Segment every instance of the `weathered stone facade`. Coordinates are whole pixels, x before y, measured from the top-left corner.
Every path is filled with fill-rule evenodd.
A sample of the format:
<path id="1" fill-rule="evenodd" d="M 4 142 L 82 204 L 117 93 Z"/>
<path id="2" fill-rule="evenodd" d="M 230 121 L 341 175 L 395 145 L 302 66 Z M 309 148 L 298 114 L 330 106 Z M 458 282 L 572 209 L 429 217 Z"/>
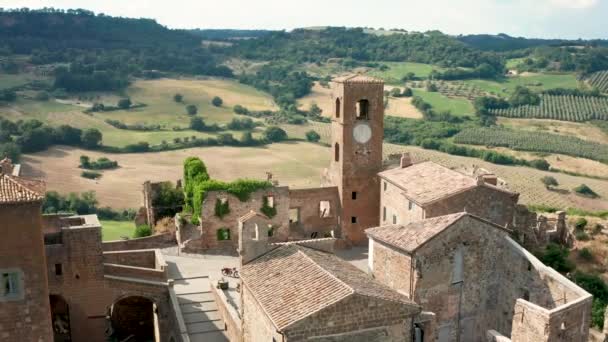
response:
<path id="1" fill-rule="evenodd" d="M 588 333 L 591 305 L 591 296 L 554 270 L 545 266 L 511 239 L 503 228 L 471 215 L 461 215 L 439 228 L 434 235 L 426 235 L 412 243 L 395 244 L 399 239 L 390 242 L 386 236 L 402 236 L 416 234 L 418 222 L 404 226 L 384 227 L 384 231 L 370 229 L 370 263 L 372 272 L 377 280 L 409 296 L 425 310 L 437 314 L 437 341 L 485 341 L 487 331 L 494 330 L 517 341 L 585 341 Z M 567 328 L 560 330 L 554 326 L 562 324 Z"/>

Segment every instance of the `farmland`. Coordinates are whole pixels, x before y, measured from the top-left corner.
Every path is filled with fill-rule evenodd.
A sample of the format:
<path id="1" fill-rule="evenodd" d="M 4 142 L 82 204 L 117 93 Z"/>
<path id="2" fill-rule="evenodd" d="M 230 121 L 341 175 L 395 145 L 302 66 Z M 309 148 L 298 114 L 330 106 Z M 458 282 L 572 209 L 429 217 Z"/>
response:
<path id="1" fill-rule="evenodd" d="M 507 147 L 516 150 L 564 154 L 577 157 L 586 158 L 603 162 L 608 164 L 608 145 L 587 141 L 574 137 L 555 135 L 557 134 L 524 131 L 496 128 L 483 128 L 479 127 L 466 129 L 457 134 L 454 138 L 454 142 L 464 144 Z"/>
<path id="2" fill-rule="evenodd" d="M 592 86 L 597 88 L 601 91 L 606 93 L 607 91 L 608 93 L 608 70 L 603 70 L 605 71 L 599 71 L 595 73 L 594 73 L 587 78 L 587 82 Z"/>
<path id="3" fill-rule="evenodd" d="M 608 120 L 608 98 L 585 96 L 576 96 L 564 95 L 560 96 L 548 95 L 541 95 L 541 103 L 537 106 L 528 105 L 503 109 L 495 109 L 491 111 L 494 115 L 515 118 L 534 118 L 549 119 L 578 122 L 594 120 Z"/>
<path id="4" fill-rule="evenodd" d="M 574 74 L 569 73 L 559 74 L 555 73 L 539 74 L 531 74 L 526 73 L 516 76 L 511 76 L 498 80 L 467 80 L 463 82 L 476 86 L 486 92 L 494 94 L 498 96 L 507 96 L 518 86 L 525 86 L 535 91 L 539 91 L 556 88 L 578 88 L 579 84 Z"/>
<path id="5" fill-rule="evenodd" d="M 449 98 L 445 96 L 438 92 L 430 92 L 420 89 L 413 89 L 414 95 L 422 98 L 426 102 L 430 104 L 433 108 L 435 110 L 439 112 L 446 111 L 450 111 L 454 115 L 462 116 L 473 115 L 474 111 L 473 106 L 471 102 L 463 98 Z"/>
<path id="6" fill-rule="evenodd" d="M 442 71 L 443 69 L 439 67 L 427 64 L 407 62 L 381 62 L 381 64 L 385 65 L 389 68 L 383 71 L 381 70 L 373 70 L 368 73 L 369 75 L 381 78 L 388 84 L 395 85 L 399 85 L 403 84 L 402 78 L 409 73 L 413 73 L 417 78 L 424 79 L 428 77 L 432 70 Z"/>

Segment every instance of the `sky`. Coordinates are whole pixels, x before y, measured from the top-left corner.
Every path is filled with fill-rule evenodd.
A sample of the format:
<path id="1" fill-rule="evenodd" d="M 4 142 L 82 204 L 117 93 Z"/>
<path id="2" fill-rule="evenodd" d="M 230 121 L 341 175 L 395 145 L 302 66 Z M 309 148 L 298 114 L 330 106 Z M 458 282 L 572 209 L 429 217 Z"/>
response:
<path id="1" fill-rule="evenodd" d="M 514 36 L 574 39 L 608 38 L 608 0 L 391 0 L 192 0 L 41 0 L 0 0 L 0 7 L 7 8 L 27 7 L 32 8 L 52 7 L 59 8 L 82 8 L 115 16 L 153 18 L 163 25 L 173 28 L 228 28 L 251 29 L 291 29 L 300 27 L 323 26 L 370 27 L 379 28 L 398 28 L 415 31 L 439 30 L 449 34 L 506 33 Z"/>

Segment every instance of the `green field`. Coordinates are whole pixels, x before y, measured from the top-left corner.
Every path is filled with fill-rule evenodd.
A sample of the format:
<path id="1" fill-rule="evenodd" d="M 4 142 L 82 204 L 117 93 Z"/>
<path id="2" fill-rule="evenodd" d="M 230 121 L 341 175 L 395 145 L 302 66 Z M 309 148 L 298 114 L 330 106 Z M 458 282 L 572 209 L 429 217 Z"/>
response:
<path id="1" fill-rule="evenodd" d="M 121 240 L 124 236 L 132 238 L 134 233 L 135 227 L 133 221 L 100 221 L 102 228 L 102 241 L 108 241 Z"/>
<path id="2" fill-rule="evenodd" d="M 527 58 L 514 58 L 510 59 L 507 59 L 506 62 L 506 68 L 509 69 L 514 69 L 526 59 Z"/>
<path id="3" fill-rule="evenodd" d="M 470 101 L 463 98 L 449 98 L 443 95 L 438 92 L 428 92 L 424 90 L 418 89 L 413 89 L 414 95 L 422 98 L 423 100 L 431 105 L 435 111 L 440 112 L 449 110 L 454 115 L 462 116 L 474 114 L 474 110 L 473 106 Z"/>
<path id="4" fill-rule="evenodd" d="M 500 81 L 482 80 L 479 79 L 463 81 L 466 83 L 472 84 L 485 91 L 493 93 L 502 96 L 507 96 L 518 86 L 525 86 L 533 90 L 538 91 L 555 88 L 578 88 L 579 84 L 574 74 L 536 74 L 538 75 L 508 77 Z"/>
<path id="5" fill-rule="evenodd" d="M 0 90 L 10 88 L 21 86 L 26 84 L 35 80 L 45 80 L 45 78 L 36 76 L 32 74 L 23 73 L 17 74 L 10 74 L 0 73 Z"/>
<path id="6" fill-rule="evenodd" d="M 375 70 L 369 72 L 370 75 L 384 79 L 387 84 L 401 85 L 403 83 L 401 80 L 406 74 L 412 72 L 419 78 L 427 78 L 432 70 L 442 71 L 440 67 L 428 64 L 405 62 L 379 62 L 389 67 L 389 69 L 385 71 Z"/>

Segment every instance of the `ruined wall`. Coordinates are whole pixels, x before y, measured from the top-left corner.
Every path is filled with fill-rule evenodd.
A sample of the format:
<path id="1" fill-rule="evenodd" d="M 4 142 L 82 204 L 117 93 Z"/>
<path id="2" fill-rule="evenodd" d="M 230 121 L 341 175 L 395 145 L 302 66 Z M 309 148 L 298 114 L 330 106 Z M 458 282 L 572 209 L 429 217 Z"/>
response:
<path id="1" fill-rule="evenodd" d="M 272 323 L 245 284 L 242 286 L 241 301 L 242 333 L 244 342 L 254 342 L 283 341 L 283 336 L 277 332 L 276 328 Z"/>
<path id="2" fill-rule="evenodd" d="M 370 243 L 373 243 L 373 248 L 371 248 L 373 254 L 369 257 L 373 259 L 373 275 L 378 281 L 411 298 L 411 272 L 413 272 L 410 256 L 381 243 L 370 239 Z"/>
<path id="3" fill-rule="evenodd" d="M 426 213 L 425 217 L 430 218 L 465 211 L 472 214 L 486 219 L 503 227 L 508 224 L 511 226 L 518 199 L 518 195 L 504 192 L 489 185 L 483 185 L 462 193 L 450 197 L 429 205 L 425 208 Z"/>
<path id="4" fill-rule="evenodd" d="M 340 233 L 338 219 L 341 214 L 341 209 L 339 195 L 337 187 L 329 187 L 325 188 L 303 189 L 293 189 L 289 191 L 290 209 L 297 209 L 299 216 L 299 222 L 291 222 L 289 238 L 294 239 L 298 238 L 303 239 L 312 238 L 315 233 L 317 237 L 323 238 L 327 235 L 336 237 L 340 237 Z M 321 210 L 321 201 L 328 202 L 329 206 L 328 210 L 323 214 Z"/>
<path id="5" fill-rule="evenodd" d="M 225 332 L 228 337 L 229 341 L 234 342 L 240 341 L 242 336 L 241 321 L 239 316 L 235 309 L 229 304 L 228 305 L 228 300 L 222 290 L 218 289 L 213 284 L 210 287 L 220 315 L 225 323 L 227 328 Z"/>
<path id="6" fill-rule="evenodd" d="M 424 219 L 424 211 L 421 207 L 410 201 L 402 194 L 404 190 L 387 181 L 382 179 L 380 192 L 381 196 L 380 211 L 380 225 L 402 224 L 406 224 Z"/>
<path id="7" fill-rule="evenodd" d="M 414 308 L 406 308 L 403 304 L 385 301 L 355 294 L 287 328 L 285 332 L 287 342 L 311 340 L 316 341 L 362 341 L 406 341 L 411 339 L 412 318 L 420 312 Z"/>
<path id="8" fill-rule="evenodd" d="M 40 203 L 30 203 L 28 204 L 0 205 L 0 231 L 3 235 L 0 239 L 0 272 L 17 272 L 19 276 L 17 287 L 21 288 L 17 296 L 4 300 L 0 299 L 0 341 L 53 341 L 50 314 L 49 296 L 40 211 Z"/>
<path id="9" fill-rule="evenodd" d="M 242 202 L 235 196 L 223 191 L 207 191 L 202 207 L 200 223 L 202 230 L 202 234 L 201 238 L 190 242 L 193 248 L 198 247 L 202 249 L 209 249 L 220 250 L 229 253 L 235 253 L 238 245 L 238 219 L 251 211 L 261 213 L 261 209 L 264 196 L 272 196 L 277 213 L 274 217 L 269 218 L 269 222 L 274 228 L 273 235 L 269 241 L 287 241 L 289 234 L 289 191 L 287 187 L 276 187 L 257 191 L 252 193 L 248 201 Z M 228 200 L 230 212 L 222 218 L 215 215 L 215 204 L 218 199 Z M 218 240 L 218 230 L 226 228 L 230 230 L 230 240 Z"/>
<path id="10" fill-rule="evenodd" d="M 168 233 L 159 234 L 141 238 L 137 238 L 125 240 L 120 240 L 103 242 L 102 246 L 104 251 L 113 251 L 136 250 L 146 249 L 163 248 L 173 246 L 177 243 L 173 233 L 167 232 Z"/>

